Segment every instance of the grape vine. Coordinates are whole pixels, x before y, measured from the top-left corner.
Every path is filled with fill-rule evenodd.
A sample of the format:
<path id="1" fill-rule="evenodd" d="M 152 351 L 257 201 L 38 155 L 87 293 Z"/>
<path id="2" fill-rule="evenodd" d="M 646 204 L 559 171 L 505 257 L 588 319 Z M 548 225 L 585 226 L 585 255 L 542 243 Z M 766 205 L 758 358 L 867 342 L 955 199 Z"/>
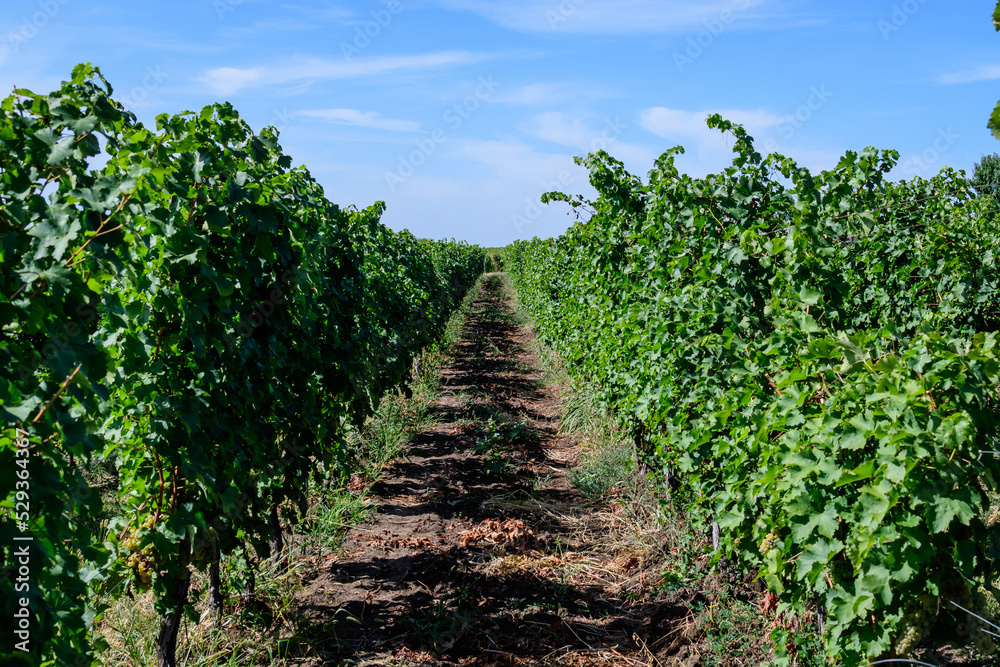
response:
<path id="1" fill-rule="evenodd" d="M 19 498 L 14 474 L 19 432 L 30 442 L 30 519 L 22 530 L 6 517 L 0 526 L 5 563 L 12 563 L 14 537 L 31 535 L 31 589 L 16 595 L 13 570 L 0 573 L 4 610 L 13 616 L 16 597 L 28 597 L 33 648 L 27 664 L 88 665 L 95 655 L 88 628 L 102 609 L 93 602 L 134 588 L 152 588 L 163 620 L 158 643 L 158 664 L 172 666 L 180 617 L 189 606 L 188 589 L 193 569 L 218 571 L 219 559 L 248 547 L 260 557 L 280 555 L 282 524 L 304 514 L 311 480 L 318 470 L 348 475 L 345 429 L 369 416 L 383 395 L 404 381 L 417 352 L 433 342 L 486 263 L 483 250 L 463 243 L 421 240 L 381 225 L 382 202 L 364 210 L 344 209 L 328 201 L 306 169 L 292 167 L 272 128 L 255 134 L 228 103 L 157 119 L 155 130 L 144 127 L 118 103 L 97 68 L 80 64 L 60 90 L 46 96 L 19 89 L 0 104 L 0 424 L 1 506 L 13 512 Z M 86 519 L 106 512 L 81 471 L 97 465 L 111 466 L 117 474 L 117 515 L 109 517 L 107 535 L 89 533 Z"/>
<path id="2" fill-rule="evenodd" d="M 707 535 L 714 523 L 721 527 L 720 556 L 759 572 L 772 592 L 791 610 L 823 609 L 827 650 L 850 666 L 908 650 L 929 631 L 916 612 L 928 598 L 940 604 L 993 584 L 987 490 L 997 490 L 1000 461 L 980 452 L 997 450 L 1000 304 L 1000 222 L 963 175 L 948 168 L 932 179 L 894 182 L 886 178 L 899 154 L 870 148 L 846 154 L 835 168 L 815 175 L 781 154 L 760 155 L 742 127 L 713 115 L 708 124 L 735 137 L 733 166 L 699 179 L 680 173 L 675 164 L 680 146 L 662 155 L 643 181 L 603 151 L 582 159 L 600 196 L 593 202 L 552 192 L 542 200 L 568 202 L 591 213 L 557 239 L 514 242 L 504 257 L 522 304 L 533 314 L 539 335 L 559 352 L 575 376 L 591 385 L 632 436 L 650 465 L 682 484 L 674 494 Z M 953 617 L 935 625 L 935 637 L 956 636 L 988 646 Z"/>

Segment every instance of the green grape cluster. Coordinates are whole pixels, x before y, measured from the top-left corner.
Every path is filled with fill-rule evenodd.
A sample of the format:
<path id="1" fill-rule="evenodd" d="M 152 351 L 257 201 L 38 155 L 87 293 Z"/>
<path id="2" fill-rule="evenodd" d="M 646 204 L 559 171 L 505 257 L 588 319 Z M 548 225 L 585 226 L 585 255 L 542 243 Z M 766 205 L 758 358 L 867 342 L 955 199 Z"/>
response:
<path id="1" fill-rule="evenodd" d="M 773 529 L 764 539 L 759 549 L 760 555 L 766 555 L 770 551 L 776 547 L 778 537 Z"/>
<path id="2" fill-rule="evenodd" d="M 922 639 L 927 637 L 937 620 L 938 602 L 937 598 L 928 594 L 923 594 L 917 602 L 907 607 L 899 626 L 903 632 L 897 636 L 895 643 L 896 652 L 898 656 L 906 656 L 912 653 Z"/>
<path id="3" fill-rule="evenodd" d="M 192 544 L 192 552 L 191 562 L 197 564 L 210 562 L 216 556 L 217 535 L 214 530 L 199 530 L 193 539 Z"/>
<path id="4" fill-rule="evenodd" d="M 157 556 L 151 544 L 143 546 L 140 531 L 153 529 L 155 521 L 153 516 L 148 516 L 139 527 L 130 529 L 122 541 L 122 545 L 131 552 L 124 558 L 124 563 L 134 571 L 140 588 L 145 589 L 151 584 L 152 578 L 157 562 Z"/>
<path id="5" fill-rule="evenodd" d="M 955 631 L 979 652 L 985 655 L 992 655 L 996 650 L 996 646 L 992 637 L 983 631 L 986 623 L 960 609 L 956 609 L 955 613 L 959 618 Z M 989 618 L 989 612 L 987 608 L 985 596 L 979 593 L 971 593 L 967 586 L 963 586 L 957 592 L 953 602 L 983 618 Z"/>

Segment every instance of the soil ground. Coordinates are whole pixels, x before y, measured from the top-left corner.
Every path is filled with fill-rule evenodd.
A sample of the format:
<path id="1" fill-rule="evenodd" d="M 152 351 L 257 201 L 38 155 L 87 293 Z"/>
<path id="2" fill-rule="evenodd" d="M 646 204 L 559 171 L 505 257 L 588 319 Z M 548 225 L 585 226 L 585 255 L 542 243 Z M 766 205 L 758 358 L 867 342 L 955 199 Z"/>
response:
<path id="1" fill-rule="evenodd" d="M 657 665 L 700 665 L 697 624 L 690 620 L 692 607 L 706 601 L 705 594 L 684 588 L 667 595 L 655 595 L 661 571 L 653 534 L 643 532 L 633 510 L 613 498 L 598 502 L 586 499 L 568 482 L 568 471 L 579 455 L 580 443 L 559 432 L 559 399 L 543 382 L 538 360 L 531 352 L 531 330 L 516 323 L 509 297 L 498 277 L 488 276 L 470 311 L 458 349 L 443 373 L 443 392 L 433 409 L 437 424 L 416 437 L 406 454 L 390 466 L 369 494 L 377 509 L 373 523 L 353 529 L 339 551 L 326 557 L 321 570 L 309 576 L 297 599 L 296 619 L 298 644 L 309 657 L 302 664 L 409 665 Z M 760 664 L 760 655 L 748 655 L 726 664 Z"/>

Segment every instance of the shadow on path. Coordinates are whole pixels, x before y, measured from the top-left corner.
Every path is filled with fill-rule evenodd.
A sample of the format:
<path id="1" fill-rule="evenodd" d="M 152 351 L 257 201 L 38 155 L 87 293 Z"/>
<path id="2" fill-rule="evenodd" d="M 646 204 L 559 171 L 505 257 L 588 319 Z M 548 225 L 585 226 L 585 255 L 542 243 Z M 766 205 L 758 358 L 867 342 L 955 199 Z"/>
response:
<path id="1" fill-rule="evenodd" d="M 296 611 L 297 634 L 289 643 L 292 652 L 312 664 L 366 664 L 370 665 L 447 664 L 644 664 L 636 655 L 642 644 L 654 645 L 687 615 L 692 599 L 677 603 L 629 601 L 608 586 L 606 572 L 640 568 L 638 563 L 602 563 L 598 549 L 601 535 L 580 538 L 580 526 L 604 509 L 588 503 L 566 482 L 567 462 L 572 462 L 577 445 L 557 433 L 558 401 L 542 385 L 536 362 L 524 344 L 531 335 L 516 324 L 504 286 L 496 275 L 486 277 L 465 324 L 463 338 L 450 365 L 444 371 L 444 394 L 434 409 L 436 425 L 416 438 L 405 455 L 391 465 L 370 493 L 378 509 L 374 524 L 354 529 L 341 549 L 299 594 Z"/>

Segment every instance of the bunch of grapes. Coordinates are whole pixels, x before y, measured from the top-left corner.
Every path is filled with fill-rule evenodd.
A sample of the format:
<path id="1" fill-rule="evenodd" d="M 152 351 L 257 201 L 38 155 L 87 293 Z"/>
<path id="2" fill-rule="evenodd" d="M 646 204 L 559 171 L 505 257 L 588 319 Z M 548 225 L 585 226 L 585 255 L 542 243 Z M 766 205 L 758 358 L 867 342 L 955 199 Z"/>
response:
<path id="1" fill-rule="evenodd" d="M 970 638 L 972 644 L 978 652 L 984 655 L 993 655 L 997 649 L 994 639 L 991 635 L 984 631 L 986 624 L 978 619 L 972 619 L 976 622 L 976 626 Z M 976 593 L 973 598 L 973 605 L 971 609 L 974 613 L 983 618 L 990 618 L 985 596 L 980 593 Z"/>
<path id="2" fill-rule="evenodd" d="M 957 633 L 982 654 L 991 655 L 996 651 L 996 646 L 991 636 L 983 631 L 987 624 L 963 610 L 955 607 L 955 613 L 959 620 L 955 628 Z M 985 596 L 978 592 L 974 593 L 970 591 L 968 587 L 964 585 L 955 592 L 955 596 L 951 599 L 958 605 L 982 618 L 989 618 L 989 612 L 987 608 Z"/>
<path id="3" fill-rule="evenodd" d="M 770 533 L 765 537 L 759 549 L 760 555 L 766 555 L 770 551 L 776 547 L 778 536 L 773 528 Z"/>
<path id="4" fill-rule="evenodd" d="M 141 539 L 138 533 L 142 530 L 151 530 L 155 524 L 153 516 L 149 516 L 139 527 L 130 529 L 122 541 L 122 545 L 130 551 L 129 555 L 124 560 L 125 564 L 134 571 L 140 588 L 145 589 L 151 584 L 152 574 L 155 569 L 157 558 L 152 545 L 141 546 Z"/>
<path id="5" fill-rule="evenodd" d="M 192 543 L 192 562 L 196 564 L 211 562 L 216 556 L 217 535 L 215 530 L 210 529 L 206 530 L 199 530 L 194 537 Z"/>
<path id="6" fill-rule="evenodd" d="M 937 620 L 938 598 L 925 593 L 914 603 L 908 606 L 904 611 L 904 615 L 898 627 L 902 629 L 902 633 L 897 636 L 895 649 L 898 656 L 907 656 L 916 648 L 920 641 L 929 634 Z"/>

